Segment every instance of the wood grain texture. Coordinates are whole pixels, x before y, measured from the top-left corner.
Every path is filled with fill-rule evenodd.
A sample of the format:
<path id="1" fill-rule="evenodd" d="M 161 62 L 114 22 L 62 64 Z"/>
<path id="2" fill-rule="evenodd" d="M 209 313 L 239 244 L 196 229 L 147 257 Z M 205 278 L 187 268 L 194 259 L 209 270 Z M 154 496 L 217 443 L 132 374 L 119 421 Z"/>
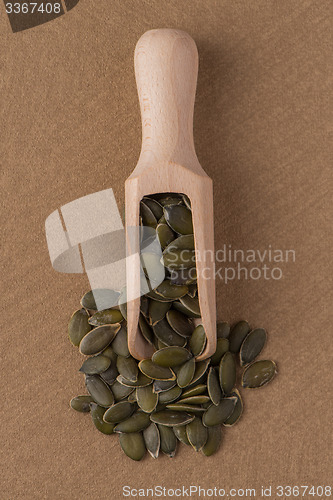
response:
<path id="1" fill-rule="evenodd" d="M 163 192 L 174 192 L 187 194 L 191 199 L 195 245 L 197 256 L 198 292 L 202 321 L 207 337 L 207 343 L 204 351 L 197 359 L 204 359 L 212 354 L 216 347 L 216 303 L 215 298 L 213 192 L 212 182 L 200 165 L 195 151 L 193 137 L 193 116 L 198 67 L 198 55 L 195 43 L 187 33 L 177 30 L 161 29 L 148 31 L 138 41 L 135 51 L 135 70 L 142 120 L 142 145 L 140 157 L 136 167 L 125 183 L 126 223 L 127 228 L 137 227 L 139 223 L 139 203 L 144 195 Z M 140 297 L 140 269 L 135 259 L 127 259 L 127 294 L 128 298 L 127 319 L 129 348 L 132 355 L 138 359 L 149 357 L 153 354 L 152 348 L 143 338 L 138 328 Z M 128 256 L 139 253 L 139 233 L 128 247 Z"/>

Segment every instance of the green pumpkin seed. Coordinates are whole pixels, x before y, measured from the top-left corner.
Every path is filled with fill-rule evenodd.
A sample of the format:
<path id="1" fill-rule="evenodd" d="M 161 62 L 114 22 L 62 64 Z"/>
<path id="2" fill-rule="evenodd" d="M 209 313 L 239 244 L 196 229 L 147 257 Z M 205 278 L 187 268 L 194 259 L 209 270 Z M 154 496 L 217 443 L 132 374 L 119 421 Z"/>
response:
<path id="1" fill-rule="evenodd" d="M 175 236 L 175 234 L 169 226 L 165 223 L 160 223 L 160 220 L 156 228 L 157 237 L 162 249 L 164 249 L 174 240 Z"/>
<path id="2" fill-rule="evenodd" d="M 155 253 L 146 251 L 141 253 L 140 257 L 141 265 L 146 276 L 149 282 L 150 288 L 153 289 L 161 283 L 165 276 L 165 270 L 163 265 L 160 261 L 161 257 Z M 145 297 L 150 297 L 147 293 Z"/>
<path id="3" fill-rule="evenodd" d="M 108 435 L 113 434 L 114 430 L 114 424 L 112 424 L 104 422 L 103 417 L 106 411 L 106 408 L 100 406 L 94 403 L 91 403 L 91 409 L 90 411 L 93 423 L 98 430 L 102 433 Z"/>
<path id="4" fill-rule="evenodd" d="M 87 359 L 84 362 L 79 370 L 81 372 L 90 375 L 100 374 L 108 369 L 111 363 L 111 359 L 107 357 L 102 355 L 97 355 L 99 356 L 94 356 Z"/>
<path id="5" fill-rule="evenodd" d="M 117 361 L 117 367 L 119 374 L 123 376 L 126 379 L 131 382 L 137 382 L 138 378 L 138 368 L 137 363 L 132 357 L 128 357 L 118 356 Z"/>
<path id="6" fill-rule="evenodd" d="M 138 365 L 141 372 L 148 377 L 152 379 L 159 380 L 175 380 L 176 378 L 175 374 L 170 368 L 158 366 L 149 359 L 145 359 L 140 361 Z"/>
<path id="7" fill-rule="evenodd" d="M 193 284 L 196 282 L 197 278 L 197 272 L 195 267 L 190 267 L 192 268 L 185 268 L 177 270 L 175 269 L 170 269 L 170 280 L 172 284 L 181 285 L 188 285 Z"/>
<path id="8" fill-rule="evenodd" d="M 184 412 L 180 412 L 168 410 L 162 410 L 151 414 L 150 418 L 152 422 L 170 427 L 181 425 L 185 425 L 193 420 L 195 416 L 192 416 Z"/>
<path id="9" fill-rule="evenodd" d="M 195 357 L 200 355 L 204 350 L 206 343 L 206 336 L 205 331 L 202 325 L 198 325 L 194 330 L 189 341 L 189 345 L 192 352 Z"/>
<path id="10" fill-rule="evenodd" d="M 170 458 L 172 458 L 175 456 L 177 445 L 177 439 L 172 429 L 169 427 L 162 425 L 158 425 L 158 429 L 160 434 L 160 450 Z"/>
<path id="11" fill-rule="evenodd" d="M 100 326 L 113 324 L 121 322 L 124 319 L 120 311 L 116 309 L 107 309 L 105 310 L 96 312 L 93 316 L 89 318 L 89 324 L 95 326 Z"/>
<path id="12" fill-rule="evenodd" d="M 228 338 L 230 333 L 230 325 L 226 322 L 218 322 L 217 325 L 217 338 Z"/>
<path id="13" fill-rule="evenodd" d="M 150 208 L 142 201 L 140 203 L 140 214 L 142 221 L 142 225 L 148 227 L 156 228 L 157 224 L 157 220 L 154 214 Z"/>
<path id="14" fill-rule="evenodd" d="M 128 402 L 132 403 L 136 403 L 136 391 L 133 391 L 132 393 L 128 395 L 127 400 Z"/>
<path id="15" fill-rule="evenodd" d="M 220 404 L 216 406 L 213 404 L 206 410 L 203 416 L 203 424 L 208 427 L 217 425 L 222 424 L 230 417 L 234 410 L 237 401 L 237 397 L 229 397 L 221 400 Z"/>
<path id="16" fill-rule="evenodd" d="M 115 364 L 117 359 L 117 355 L 114 352 L 111 346 L 110 345 L 104 349 L 101 353 L 101 355 L 108 357 L 111 361 L 111 362 Z"/>
<path id="17" fill-rule="evenodd" d="M 250 327 L 247 321 L 241 321 L 234 325 L 230 332 L 229 339 L 229 350 L 233 353 L 238 353 L 240 349 L 242 343 L 247 335 L 250 331 Z"/>
<path id="18" fill-rule="evenodd" d="M 109 386 L 97 375 L 87 375 L 85 381 L 86 388 L 93 399 L 98 405 L 103 407 L 107 407 L 111 406 L 114 402 L 114 397 L 112 392 Z"/>
<path id="19" fill-rule="evenodd" d="M 90 404 L 94 401 L 92 397 L 87 395 L 84 395 L 80 396 L 73 397 L 70 403 L 71 408 L 79 412 L 84 413 L 89 413 L 90 411 Z"/>
<path id="20" fill-rule="evenodd" d="M 172 241 L 165 249 L 165 253 L 167 253 L 173 250 L 193 250 L 195 249 L 194 240 L 194 235 L 192 234 L 187 234 L 189 235 L 184 235 L 180 236 Z"/>
<path id="21" fill-rule="evenodd" d="M 157 394 L 167 391 L 172 388 L 176 386 L 176 380 L 170 380 L 172 381 L 166 380 L 155 380 L 153 383 L 153 391 Z"/>
<path id="22" fill-rule="evenodd" d="M 161 302 L 153 300 L 150 300 L 149 305 L 149 316 L 150 324 L 153 326 L 164 318 L 166 314 L 169 310 L 171 306 L 171 302 Z M 153 336 L 153 331 L 152 334 Z"/>
<path id="23" fill-rule="evenodd" d="M 194 313 L 180 302 L 176 301 L 172 304 L 173 309 L 180 312 L 185 315 L 189 318 L 200 318 L 201 316 L 200 312 L 199 314 Z"/>
<path id="24" fill-rule="evenodd" d="M 226 338 L 217 338 L 216 348 L 215 352 L 211 358 L 211 362 L 212 366 L 215 366 L 219 364 L 223 356 L 229 349 L 229 340 Z"/>
<path id="25" fill-rule="evenodd" d="M 164 215 L 167 222 L 170 227 L 176 232 L 180 234 L 193 234 L 192 214 L 190 210 L 186 207 L 181 205 L 168 205 L 164 207 Z"/>
<path id="26" fill-rule="evenodd" d="M 178 311 L 171 309 L 166 314 L 166 318 L 169 324 L 174 331 L 178 334 L 184 337 L 189 337 L 193 334 L 194 327 L 192 323 L 187 316 Z"/>
<path id="27" fill-rule="evenodd" d="M 240 351 L 240 362 L 241 366 L 249 364 L 259 355 L 263 348 L 266 342 L 267 335 L 265 330 L 261 328 L 258 328 L 251 331 L 245 338 L 241 346 Z"/>
<path id="28" fill-rule="evenodd" d="M 152 198 L 144 197 L 143 199 L 143 203 L 147 206 L 148 206 L 151 211 L 157 220 L 159 220 L 163 215 L 163 209 L 162 205 Z"/>
<path id="29" fill-rule="evenodd" d="M 80 352 L 85 355 L 92 355 L 97 354 L 106 348 L 113 340 L 120 329 L 120 324 L 114 325 L 106 325 L 95 328 L 86 334 L 81 341 L 79 347 Z"/>
<path id="30" fill-rule="evenodd" d="M 104 413 L 103 420 L 108 423 L 115 423 L 113 424 L 119 423 L 127 419 L 131 416 L 135 409 L 134 405 L 126 401 L 120 401 L 112 406 Z"/>
<path id="31" fill-rule="evenodd" d="M 187 295 L 179 299 L 181 304 L 189 311 L 195 316 L 191 317 L 200 317 L 201 315 L 198 296 L 193 298 L 192 298 Z"/>
<path id="32" fill-rule="evenodd" d="M 191 446 L 191 445 L 188 439 L 186 431 L 186 427 L 185 425 L 183 426 L 179 426 L 173 427 L 173 431 L 175 435 L 179 441 L 186 445 Z"/>
<path id="33" fill-rule="evenodd" d="M 159 219 L 158 224 L 163 224 L 167 225 L 164 215 Z M 157 231 L 157 228 L 156 229 Z M 171 231 L 171 228 L 170 229 Z"/>
<path id="34" fill-rule="evenodd" d="M 138 411 L 132 415 L 127 419 L 121 422 L 114 427 L 114 432 L 126 433 L 130 433 L 142 431 L 150 425 L 150 419 L 148 414 L 142 411 Z"/>
<path id="35" fill-rule="evenodd" d="M 177 374 L 177 383 L 180 388 L 183 388 L 189 385 L 192 381 L 195 373 L 196 367 L 195 358 L 193 357 L 183 364 Z"/>
<path id="36" fill-rule="evenodd" d="M 81 306 L 88 310 L 95 310 L 99 309 L 101 310 L 109 308 L 116 304 L 119 297 L 119 293 L 113 290 L 107 289 L 96 289 L 88 291 L 82 298 L 81 301 Z"/>
<path id="37" fill-rule="evenodd" d="M 169 410 L 189 413 L 190 415 L 191 413 L 198 414 L 203 414 L 206 410 L 200 406 L 183 403 L 179 401 L 178 402 L 170 403 L 165 406 Z"/>
<path id="38" fill-rule="evenodd" d="M 174 299 L 169 298 L 165 298 L 158 294 L 153 290 L 146 294 L 146 298 L 147 297 L 155 301 L 162 302 L 169 302 L 171 306 L 171 302 L 172 303 Z"/>
<path id="39" fill-rule="evenodd" d="M 229 352 L 225 353 L 220 362 L 219 369 L 219 375 L 220 385 L 222 390 L 224 394 L 228 395 L 232 390 L 235 384 L 236 380 L 236 365 L 234 357 L 232 353 Z"/>
<path id="40" fill-rule="evenodd" d="M 118 375 L 118 371 L 116 365 L 116 354 L 115 356 L 115 360 L 111 360 L 111 363 L 108 369 L 100 374 L 101 378 L 110 385 L 113 384 L 116 379 Z M 104 350 L 103 353 L 105 352 Z"/>
<path id="41" fill-rule="evenodd" d="M 193 298 L 197 296 L 197 284 L 193 283 L 193 284 L 188 285 L 189 292 L 188 293 L 189 297 Z"/>
<path id="42" fill-rule="evenodd" d="M 217 406 L 221 401 L 222 397 L 222 392 L 219 381 L 218 377 L 214 368 L 212 367 L 211 367 L 208 374 L 207 381 L 207 387 L 209 396 L 213 404 Z"/>
<path id="43" fill-rule="evenodd" d="M 112 348 L 117 355 L 125 357 L 129 357 L 130 355 L 128 347 L 127 334 L 127 330 L 126 328 L 122 326 L 120 330 L 118 332 L 112 343 Z"/>
<path id="44" fill-rule="evenodd" d="M 119 439 L 120 445 L 126 455 L 133 460 L 139 461 L 145 456 L 146 451 L 145 443 L 141 432 L 135 432 L 127 434 L 120 434 Z"/>
<path id="45" fill-rule="evenodd" d="M 161 321 L 156 324 L 153 328 L 154 334 L 155 332 L 156 337 L 168 346 L 176 346 L 183 347 L 186 343 L 186 339 L 175 332 L 170 326 L 166 319 L 162 319 Z"/>
<path id="46" fill-rule="evenodd" d="M 182 197 L 184 203 L 187 207 L 190 211 L 191 209 L 191 202 L 188 196 L 184 194 Z"/>
<path id="47" fill-rule="evenodd" d="M 202 423 L 201 418 L 195 417 L 193 421 L 186 425 L 186 431 L 188 439 L 190 443 L 196 452 L 200 451 L 206 443 L 208 438 L 208 432 L 206 427 Z"/>
<path id="48" fill-rule="evenodd" d="M 195 395 L 197 396 L 192 396 L 184 398 L 184 396 L 179 402 L 179 403 L 186 404 L 191 404 L 198 405 L 210 402 L 210 400 L 209 396 L 203 395 Z"/>
<path id="49" fill-rule="evenodd" d="M 147 320 L 149 319 L 149 304 L 150 300 L 145 296 L 141 296 L 140 301 L 140 311 Z"/>
<path id="50" fill-rule="evenodd" d="M 222 434 L 220 425 L 216 425 L 218 426 L 212 426 L 207 428 L 208 430 L 208 436 L 206 444 L 204 446 L 201 451 L 206 457 L 213 455 L 219 449 L 222 437 Z"/>
<path id="51" fill-rule="evenodd" d="M 148 385 L 150 386 L 140 387 L 136 389 L 136 396 L 137 402 L 139 406 L 143 411 L 147 413 L 151 413 L 156 407 L 158 402 L 158 394 L 154 393 L 153 390 L 153 385 Z"/>
<path id="52" fill-rule="evenodd" d="M 143 337 L 150 345 L 154 345 L 154 334 L 151 328 L 148 324 L 143 314 L 140 314 L 138 324 L 139 322 L 139 328 Z"/>
<path id="53" fill-rule="evenodd" d="M 181 388 L 177 386 L 176 386 L 166 391 L 162 392 L 161 391 L 158 395 L 159 403 L 165 404 L 168 403 L 172 402 L 178 399 L 180 396 L 182 392 Z"/>
<path id="54" fill-rule="evenodd" d="M 122 375 L 118 375 L 117 377 L 117 381 L 121 384 L 125 386 L 134 388 L 145 387 L 149 385 L 153 382 L 151 378 L 145 376 L 145 375 L 139 371 L 138 376 L 136 381 L 131 381 L 126 378 Z"/>
<path id="55" fill-rule="evenodd" d="M 186 349 L 182 347 L 170 346 L 171 347 L 166 347 L 159 350 L 154 353 L 152 357 L 152 361 L 156 364 L 163 367 L 175 367 L 184 363 L 191 358 L 191 353 Z"/>
<path id="56" fill-rule="evenodd" d="M 87 333 L 91 330 L 91 326 L 88 322 L 89 316 L 85 309 L 81 309 L 74 312 L 69 322 L 68 327 L 68 333 L 70 341 L 74 346 L 78 347 L 81 341 Z"/>
<path id="57" fill-rule="evenodd" d="M 276 365 L 273 361 L 269 360 L 262 360 L 254 362 L 246 368 L 243 374 L 242 379 L 242 386 L 246 388 L 257 388 L 261 387 L 265 385 L 272 380 L 277 372 Z"/>
<path id="58" fill-rule="evenodd" d="M 170 280 L 165 280 L 155 289 L 155 293 L 162 296 L 163 298 L 172 299 L 176 300 L 182 297 L 188 293 L 188 287 L 185 285 L 175 285 L 171 284 Z"/>
<path id="59" fill-rule="evenodd" d="M 175 194 L 171 196 L 166 196 L 158 200 L 161 205 L 164 206 L 177 205 L 181 203 L 182 201 L 181 197 Z"/>
<path id="60" fill-rule="evenodd" d="M 155 459 L 158 458 L 160 447 L 160 436 L 158 428 L 156 424 L 155 423 L 151 423 L 143 432 L 143 436 L 146 448 L 151 456 Z"/>
<path id="61" fill-rule="evenodd" d="M 188 389 L 186 389 L 183 393 L 183 397 L 189 397 L 193 396 L 200 395 L 206 392 L 207 388 L 208 387 L 204 384 L 200 384 Z"/>
<path id="62" fill-rule="evenodd" d="M 206 372 L 210 363 L 210 361 L 211 360 L 207 359 L 196 363 L 195 372 L 193 378 L 189 387 L 193 387 L 193 385 L 197 383 Z"/>
<path id="63" fill-rule="evenodd" d="M 178 270 L 192 268 L 195 266 L 195 250 L 180 250 L 172 248 L 168 252 L 164 251 L 163 256 L 161 261 L 165 267 L 169 268 L 167 269 Z"/>
<path id="64" fill-rule="evenodd" d="M 243 404 L 241 396 L 238 390 L 236 389 L 232 392 L 231 396 L 233 396 L 237 397 L 237 401 L 233 412 L 229 418 L 225 421 L 223 425 L 229 427 L 234 425 L 240 418 L 242 414 L 243 410 Z"/>
<path id="65" fill-rule="evenodd" d="M 116 402 L 123 400 L 125 398 L 134 391 L 134 387 L 129 387 L 119 383 L 120 382 L 116 380 L 112 385 L 111 388 L 114 395 L 114 398 Z"/>

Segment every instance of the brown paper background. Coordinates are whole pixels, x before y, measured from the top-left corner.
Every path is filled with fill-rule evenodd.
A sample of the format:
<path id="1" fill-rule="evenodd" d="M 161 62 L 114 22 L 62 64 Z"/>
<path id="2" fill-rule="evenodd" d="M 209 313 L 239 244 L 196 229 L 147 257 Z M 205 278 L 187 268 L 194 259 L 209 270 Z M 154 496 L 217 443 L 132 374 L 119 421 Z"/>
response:
<path id="1" fill-rule="evenodd" d="M 172 1 L 82 0 L 69 14 L 36 28 L 13 35 L 2 3 L 0 21 L 1 155 L 3 267 L 2 271 L 1 382 L 1 500 L 28 499 L 122 499 L 122 486 L 147 487 L 159 484 L 168 487 L 197 484 L 203 487 L 256 488 L 259 499 L 261 485 L 327 485 L 332 458 L 329 396 L 332 384 L 330 275 L 329 256 L 332 246 L 330 217 L 329 106 L 329 1 L 292 1 L 176 0 Z M 123 456 L 116 438 L 98 434 L 88 417 L 71 411 L 68 401 L 84 390 L 83 378 L 78 372 L 82 358 L 67 340 L 67 322 L 89 284 L 85 275 L 56 274 L 50 264 L 44 233 L 45 218 L 58 207 L 79 197 L 112 186 L 121 205 L 124 201 L 124 181 L 135 166 L 139 153 L 141 130 L 133 68 L 133 52 L 137 40 L 147 29 L 174 26 L 189 32 L 199 46 L 200 64 L 194 124 L 196 148 L 201 163 L 214 182 L 215 238 L 217 248 L 230 244 L 235 248 L 275 248 L 296 250 L 296 262 L 283 264 L 282 280 L 217 282 L 218 318 L 233 322 L 243 318 L 268 330 L 269 340 L 262 357 L 276 359 L 280 373 L 273 383 L 260 391 L 243 391 L 246 411 L 238 425 L 225 431 L 219 454 L 207 459 L 182 445 L 173 461 L 164 456 L 156 461 L 148 458 L 137 464 Z"/>

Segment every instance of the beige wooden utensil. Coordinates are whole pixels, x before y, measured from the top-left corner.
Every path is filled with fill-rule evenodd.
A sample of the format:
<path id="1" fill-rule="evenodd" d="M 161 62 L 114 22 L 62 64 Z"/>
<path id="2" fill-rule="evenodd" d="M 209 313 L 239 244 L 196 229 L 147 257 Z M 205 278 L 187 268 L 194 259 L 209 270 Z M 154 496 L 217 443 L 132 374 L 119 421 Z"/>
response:
<path id="1" fill-rule="evenodd" d="M 216 343 L 216 314 L 214 260 L 213 191 L 212 181 L 203 170 L 196 155 L 193 138 L 193 116 L 198 66 L 198 54 L 195 42 L 186 32 L 172 29 L 158 29 L 146 32 L 138 41 L 135 51 L 135 71 L 142 118 L 142 148 L 137 166 L 125 183 L 126 229 L 139 225 L 139 204 L 144 195 L 168 192 L 185 193 L 190 199 L 192 208 L 198 282 L 198 293 L 203 325 L 207 336 L 207 343 L 204 351 L 197 359 L 204 359 L 215 353 Z M 128 254 L 126 274 L 127 288 L 127 320 L 129 351 L 137 359 L 150 357 L 154 350 L 145 340 L 138 329 L 140 301 L 139 235 L 128 243 Z"/>

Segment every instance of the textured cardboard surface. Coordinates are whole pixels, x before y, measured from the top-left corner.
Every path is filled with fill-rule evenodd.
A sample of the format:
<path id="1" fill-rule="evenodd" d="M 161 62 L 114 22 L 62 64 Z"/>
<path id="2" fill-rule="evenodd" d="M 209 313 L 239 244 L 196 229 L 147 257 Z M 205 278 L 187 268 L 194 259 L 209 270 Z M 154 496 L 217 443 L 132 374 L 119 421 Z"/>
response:
<path id="1" fill-rule="evenodd" d="M 2 270 L 1 385 L 1 500 L 122 498 L 122 486 L 147 487 L 159 484 L 168 487 L 196 484 L 203 487 L 256 488 L 259 499 L 261 485 L 327 485 L 331 464 L 329 406 L 331 387 L 331 315 L 329 254 L 332 249 L 329 188 L 331 183 L 328 136 L 329 124 L 329 2 L 301 1 L 178 1 L 81 0 L 73 10 L 56 20 L 23 32 L 12 33 L 2 3 L 0 22 L 0 66 L 2 226 L 3 266 Z M 295 249 L 296 261 L 282 264 L 282 280 L 234 280 L 225 285 L 220 279 L 217 283 L 218 318 L 232 322 L 245 317 L 252 325 L 266 327 L 270 338 L 262 356 L 278 361 L 279 375 L 272 384 L 259 391 L 244 391 L 245 414 L 237 426 L 225 431 L 220 452 L 209 460 L 182 445 L 173 461 L 165 457 L 135 463 L 123 456 L 116 438 L 100 435 L 93 427 L 89 417 L 74 413 L 67 405 L 72 396 L 83 392 L 83 378 L 77 371 L 82 361 L 78 351 L 69 344 L 66 331 L 68 319 L 89 285 L 86 276 L 58 274 L 51 268 L 44 233 L 44 221 L 51 212 L 73 199 L 113 186 L 119 205 L 123 204 L 124 182 L 135 165 L 140 149 L 140 120 L 133 69 L 133 53 L 136 41 L 146 29 L 174 26 L 188 31 L 198 44 L 200 65 L 195 114 L 195 140 L 199 160 L 214 181 L 216 248 L 230 245 L 237 249 Z"/>

